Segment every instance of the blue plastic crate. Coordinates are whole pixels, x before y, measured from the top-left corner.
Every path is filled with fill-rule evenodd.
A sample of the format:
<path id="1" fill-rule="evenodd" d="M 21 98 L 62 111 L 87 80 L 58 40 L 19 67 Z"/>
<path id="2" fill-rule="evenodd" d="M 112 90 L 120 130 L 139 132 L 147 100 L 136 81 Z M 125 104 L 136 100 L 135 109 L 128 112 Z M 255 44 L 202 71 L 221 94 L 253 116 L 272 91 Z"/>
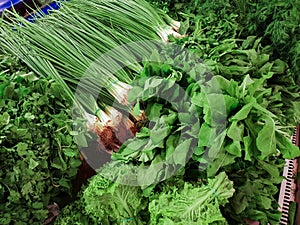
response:
<path id="1" fill-rule="evenodd" d="M 58 2 L 53 2 L 48 5 L 45 6 L 40 9 L 40 11 L 35 12 L 26 17 L 26 21 L 27 20 L 31 22 L 33 22 L 37 19 L 49 14 L 54 10 L 58 10 L 61 6 L 61 3 L 59 3 L 63 1 L 56 1 Z"/>
<path id="2" fill-rule="evenodd" d="M 0 0 L 0 14 L 3 10 L 8 9 L 24 1 L 22 0 Z"/>

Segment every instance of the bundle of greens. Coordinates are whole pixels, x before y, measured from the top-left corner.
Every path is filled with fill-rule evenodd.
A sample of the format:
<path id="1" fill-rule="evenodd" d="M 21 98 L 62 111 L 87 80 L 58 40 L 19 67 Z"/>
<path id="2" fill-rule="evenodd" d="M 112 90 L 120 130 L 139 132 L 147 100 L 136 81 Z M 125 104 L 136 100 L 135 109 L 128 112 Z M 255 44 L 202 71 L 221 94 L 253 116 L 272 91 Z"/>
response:
<path id="1" fill-rule="evenodd" d="M 269 44 L 272 48 L 274 58 L 278 58 L 288 63 L 293 72 L 293 80 L 299 85 L 300 78 L 299 75 L 299 27 L 300 17 L 298 12 L 300 8 L 300 2 L 291 0 L 282 2 L 278 0 L 266 1 L 268 0 L 258 1 L 247 1 L 241 0 L 231 1 L 227 0 L 217 1 L 195 0 L 188 3 L 180 0 L 174 1 L 163 1 L 148 0 L 151 4 L 163 10 L 176 19 L 181 21 L 186 20 L 190 26 L 192 34 L 200 35 L 215 38 L 215 43 L 230 37 L 226 36 L 235 33 L 234 38 L 246 38 L 255 35 L 263 38 L 262 42 L 265 46 Z"/>
<path id="2" fill-rule="evenodd" d="M 278 187 L 284 178 L 281 176 L 285 162 L 281 157 L 273 156 L 265 160 L 254 160 L 249 162 L 239 159 L 233 164 L 225 167 L 224 168 L 228 175 L 230 180 L 234 181 L 234 187 L 236 191 L 233 196 L 229 201 L 229 202 L 222 210 L 225 216 L 228 220 L 229 224 L 245 224 L 242 222 L 244 218 L 250 218 L 256 221 L 260 221 L 260 224 L 265 225 L 269 224 L 274 225 L 278 224 L 281 217 L 281 212 L 277 210 L 279 206 L 278 203 Z"/>
<path id="3" fill-rule="evenodd" d="M 132 84 L 133 88 L 129 92 L 129 100 L 133 102 L 141 101 L 147 104 L 146 113 L 149 120 L 149 125 L 136 134 L 136 138 L 124 143 L 117 153 L 112 154 L 113 160 L 132 164 L 136 166 L 148 166 L 148 173 L 144 173 L 143 184 L 140 180 L 140 185 L 148 185 L 159 180 L 164 180 L 176 173 L 179 168 L 185 168 L 185 173 L 188 178 L 192 172 L 191 168 L 197 168 L 196 177 L 213 177 L 224 170 L 232 177 L 237 166 L 236 161 L 244 163 L 249 166 L 259 164 L 261 176 L 268 181 L 257 180 L 257 176 L 251 175 L 259 168 L 253 168 L 249 180 L 242 182 L 242 175 L 234 179 L 238 198 L 246 198 L 250 200 L 249 207 L 243 208 L 236 199 L 235 213 L 231 213 L 236 221 L 241 221 L 247 218 L 255 220 L 259 219 L 263 223 L 277 223 L 280 217 L 274 197 L 278 190 L 276 186 L 282 181 L 279 172 L 283 167 L 282 161 L 273 160 L 273 156 L 282 159 L 292 159 L 300 155 L 299 149 L 290 142 L 289 138 L 298 118 L 296 113 L 289 104 L 285 110 L 289 110 L 291 117 L 284 120 L 282 109 L 283 99 L 277 85 L 272 85 L 268 83 L 274 76 L 289 71 L 280 60 L 271 61 L 265 49 L 260 47 L 255 37 L 250 37 L 241 44 L 237 44 L 238 40 L 228 40 L 212 50 L 210 55 L 201 62 L 197 61 L 186 52 L 170 51 L 167 46 L 165 51 L 157 52 L 152 55 L 152 62 L 144 63 L 144 69 Z M 252 192 L 246 189 L 246 185 L 256 187 L 255 198 Z M 178 84 L 184 89 L 184 95 L 179 91 Z M 167 57 L 166 63 L 160 58 Z M 183 68 L 174 67 L 170 65 L 179 65 Z M 254 204 L 257 199 L 263 199 Z M 292 126 L 285 126 L 286 122 Z M 231 214 L 227 213 L 229 220 Z M 264 205 L 267 200 L 269 205 Z M 190 153 L 193 153 L 190 161 Z"/>
<path id="4" fill-rule="evenodd" d="M 116 99 L 120 105 L 127 105 L 126 94 L 127 85 L 133 77 L 129 70 L 135 73 L 142 69 L 137 62 L 143 57 L 148 55 L 155 46 L 155 42 L 141 42 L 145 40 L 167 41 L 169 35 L 179 35 L 174 31 L 178 29 L 179 24 L 172 20 L 161 11 L 157 13 L 147 2 L 130 0 L 118 2 L 114 1 L 77 1 L 63 2 L 60 10 L 46 17 L 40 19 L 32 23 L 15 14 L 11 13 L 10 21 L 2 21 L 1 33 L 2 47 L 10 53 L 15 54 L 40 76 L 50 76 L 63 85 L 71 99 L 76 102 L 76 106 L 82 117 L 87 115 L 85 111 L 92 115 L 98 113 L 97 118 L 102 124 L 106 124 L 105 118 L 99 114 L 103 108 L 102 102 L 98 106 L 97 99 L 100 94 L 101 101 L 106 101 L 112 104 Z M 133 41 L 139 43 L 132 46 L 123 46 L 119 49 L 111 51 L 121 45 L 126 44 Z M 100 140 L 103 136 L 101 127 L 99 134 Z M 105 117 L 113 121 L 118 119 L 116 117 L 111 118 Z M 90 97 L 81 96 L 81 92 Z M 74 92 L 78 93 L 75 100 Z M 109 55 L 103 54 L 110 51 Z M 118 147 L 121 144 L 116 142 Z M 109 151 L 116 148 L 112 147 Z"/>
<path id="5" fill-rule="evenodd" d="M 232 183 L 228 178 L 224 172 L 212 179 L 208 179 L 206 186 L 202 183 L 191 183 L 179 181 L 176 185 L 176 182 L 172 183 L 173 179 L 168 180 L 166 185 L 162 184 L 162 191 L 156 193 L 150 197 L 149 209 L 150 215 L 150 224 L 176 224 L 181 225 L 185 224 L 192 225 L 201 224 L 205 225 L 216 224 L 220 225 L 223 224 L 228 224 L 226 220 L 221 213 L 219 207 L 223 206 L 227 203 L 229 198 L 233 195 L 234 191 Z"/>
<path id="6" fill-rule="evenodd" d="M 220 212 L 219 206 L 225 205 L 234 192 L 232 183 L 228 178 L 225 173 L 221 173 L 213 179 L 208 179 L 206 183 L 198 182 L 193 183 L 185 182 L 182 176 L 177 176 L 157 185 L 155 188 L 151 186 L 150 190 L 143 190 L 139 187 L 123 185 L 118 183 L 118 177 L 114 182 L 107 177 L 102 176 L 101 171 L 90 180 L 88 186 L 85 188 L 79 199 L 70 206 L 64 209 L 55 224 L 66 224 L 67 221 L 72 221 L 73 224 L 87 224 L 87 222 L 94 224 L 167 224 L 228 224 Z M 113 165 L 107 165 L 110 170 L 114 169 Z M 70 212 L 77 211 L 74 213 Z"/>
<path id="7" fill-rule="evenodd" d="M 263 224 L 278 224 L 280 217 L 276 200 L 277 186 L 282 180 L 281 173 L 285 159 L 292 159 L 300 155 L 299 149 L 291 144 L 289 138 L 300 117 L 299 87 L 296 86 L 298 65 L 298 31 L 296 10 L 299 4 L 291 2 L 280 3 L 274 0 L 272 6 L 266 6 L 266 0 L 259 3 L 236 1 L 233 10 L 229 1 L 192 1 L 187 4 L 181 1 L 166 1 L 163 5 L 177 10 L 181 9 L 185 12 L 172 14 L 186 19 L 181 28 L 181 33 L 192 32 L 189 36 L 177 39 L 179 25 L 161 11 L 156 11 L 143 1 L 87 1 L 79 0 L 64 3 L 61 10 L 32 24 L 13 14 L 9 22 L 2 21 L 0 38 L 6 51 L 16 54 L 40 76 L 49 75 L 65 89 L 67 97 L 74 102 L 81 115 L 86 117 L 88 127 L 96 132 L 103 147 L 112 154 L 112 161 L 94 177 L 79 199 L 63 213 L 57 223 L 100 224 L 124 223 L 135 224 L 228 224 L 243 224 L 246 219 L 258 220 Z M 142 42 L 149 39 L 171 41 L 176 43 L 157 47 L 157 42 Z M 132 41 L 139 43 L 131 46 L 126 45 L 103 57 L 103 53 Z M 287 54 L 281 54 L 282 49 L 286 52 L 296 51 L 287 61 Z M 141 126 L 137 126 L 137 119 L 142 114 L 144 120 Z M 128 117 L 120 114 L 123 109 L 129 111 Z M 193 55 L 183 50 L 182 46 L 192 50 Z M 117 135 L 118 131 L 122 133 L 131 132 L 128 136 Z M 244 24 L 248 17 L 255 22 Z M 277 27 L 284 27 L 284 32 L 279 33 Z M 9 117 L 5 114 L 2 119 L 5 123 Z M 233 181 L 234 195 L 232 186 L 226 175 Z M 29 161 L 29 165 L 35 167 L 36 163 Z M 83 211 L 72 214 L 77 208 Z M 288 39 L 293 42 L 283 46 Z M 293 21 L 289 19 L 288 14 L 293 15 Z M 109 106 L 116 101 L 115 108 Z M 17 27 L 16 22 L 25 25 Z M 264 37 L 248 36 L 258 34 Z M 146 59 L 140 65 L 141 58 Z M 163 32 L 164 26 L 169 31 Z M 181 172 L 177 177 L 170 177 Z M 296 39 L 290 38 L 293 33 Z M 56 160 L 54 165 L 58 168 Z"/>
<path id="8" fill-rule="evenodd" d="M 0 220 L 0 224 L 41 224 L 48 216 L 47 206 L 55 202 L 60 203 L 71 197 L 72 189 L 72 182 L 76 177 L 77 171 L 81 163 L 79 159 L 79 151 L 77 146 L 73 139 L 72 132 L 72 114 L 69 108 L 72 103 L 62 90 L 60 85 L 52 79 L 39 79 L 25 67 L 20 65 L 16 58 L 1 55 L 0 92 L 0 127 L 1 131 L 0 140 L 0 198 L 1 204 L 0 209 L 2 213 Z"/>

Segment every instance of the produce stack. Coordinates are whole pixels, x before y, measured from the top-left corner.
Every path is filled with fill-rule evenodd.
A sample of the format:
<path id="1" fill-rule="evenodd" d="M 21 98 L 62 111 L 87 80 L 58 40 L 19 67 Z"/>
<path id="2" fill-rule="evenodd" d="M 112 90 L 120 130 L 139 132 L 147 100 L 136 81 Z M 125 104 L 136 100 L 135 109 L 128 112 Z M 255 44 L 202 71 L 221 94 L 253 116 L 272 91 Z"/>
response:
<path id="1" fill-rule="evenodd" d="M 236 0 L 233 7 L 226 1 L 193 1 L 187 4 L 179 1 L 150 2 L 163 9 L 154 8 L 146 2 L 133 0 L 116 2 L 111 0 L 97 1 L 74 0 L 62 3 L 61 9 L 32 23 L 14 13 L 9 12 L 9 20 L 1 20 L 1 50 L 17 57 L 33 71 L 39 79 L 53 79 L 58 86 L 58 90 L 74 105 L 67 116 L 74 126 L 66 131 L 67 136 L 72 135 L 79 148 L 88 146 L 91 141 L 97 141 L 97 148 L 89 149 L 88 156 L 103 150 L 112 159 L 104 165 L 92 166 L 97 172 L 80 191 L 76 200 L 71 203 L 52 196 L 39 205 L 39 209 L 50 203 L 50 199 L 64 206 L 55 223 L 60 225 L 69 224 L 248 224 L 252 221 L 258 221 L 262 224 L 278 224 L 282 215 L 278 208 L 278 196 L 285 160 L 300 156 L 299 148 L 291 143 L 290 138 L 295 127 L 300 121 L 300 105 L 297 49 L 299 27 L 295 26 L 300 20 L 295 13 L 299 4 L 274 2 L 272 6 L 262 5 L 268 3 L 248 3 Z M 10 203 L 14 193 L 9 185 L 3 189 L 6 216 L 3 223 L 9 224 L 16 220 L 20 224 L 28 224 L 28 218 L 14 218 L 18 208 Z M 297 35 L 286 47 L 275 41 L 279 36 L 277 27 L 286 15 L 292 13 L 294 21 L 290 21 L 286 35 Z M 58 169 L 63 161 L 67 169 L 70 163 L 62 160 L 63 156 L 78 158 L 78 152 L 66 148 L 59 148 L 59 161 L 53 161 L 51 165 Z M 26 199 L 35 199 L 32 195 L 32 187 L 18 182 L 19 188 L 29 190 L 20 194 L 18 199 L 23 206 Z M 252 23 L 244 23 L 245 19 L 254 20 L 257 7 L 263 7 L 262 17 Z M 31 224 L 40 223 L 40 217 L 32 219 Z M 279 14 L 276 10 L 289 10 L 287 14 Z M 58 213 L 47 219 L 45 223 L 51 222 Z M 10 144 L 10 148 L 18 150 L 18 145 Z M 163 10 L 182 23 L 171 19 Z M 86 157 L 84 163 L 96 160 Z M 65 184 L 63 179 L 57 189 Z M 284 48 L 288 54 L 280 53 Z M 36 165 L 29 161 L 29 167 Z M 10 179 L 3 175 L 5 182 Z M 35 208 L 36 204 L 25 207 Z M 60 107 L 68 107 L 65 102 Z M 75 164 L 75 172 L 80 164 Z M 1 151 L 8 149 L 7 144 Z M 8 98 L 3 94 L 4 101 Z"/>

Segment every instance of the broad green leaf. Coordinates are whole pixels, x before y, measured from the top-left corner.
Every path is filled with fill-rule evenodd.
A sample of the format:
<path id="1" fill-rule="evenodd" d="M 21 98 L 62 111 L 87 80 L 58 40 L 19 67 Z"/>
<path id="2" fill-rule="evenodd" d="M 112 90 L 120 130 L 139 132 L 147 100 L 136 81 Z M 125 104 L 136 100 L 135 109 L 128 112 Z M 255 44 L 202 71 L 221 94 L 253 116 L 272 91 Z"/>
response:
<path id="1" fill-rule="evenodd" d="M 231 110 L 231 108 L 234 108 L 236 103 L 237 103 L 235 99 L 230 97 L 230 96 L 219 94 L 209 94 L 207 95 L 206 96 L 206 101 L 204 105 L 204 115 L 205 113 L 204 119 L 206 123 L 213 125 L 218 125 L 222 124 L 226 121 L 228 114 L 227 112 Z"/>
<path id="2" fill-rule="evenodd" d="M 42 202 L 33 202 L 32 205 L 33 208 L 36 209 L 42 209 L 44 206 Z"/>
<path id="3" fill-rule="evenodd" d="M 64 155 L 65 155 L 69 157 L 74 157 L 78 154 L 75 149 L 69 148 L 65 148 L 63 149 Z"/>
<path id="4" fill-rule="evenodd" d="M 250 102 L 252 103 L 248 103 L 248 104 L 243 106 L 234 116 L 230 118 L 231 121 L 235 121 L 234 120 L 238 121 L 246 119 L 248 116 L 248 115 L 252 109 L 253 108 L 254 102 Z"/>
<path id="5" fill-rule="evenodd" d="M 243 49 L 248 49 L 246 48 L 252 47 L 253 44 L 256 39 L 256 36 L 249 36 L 246 38 L 247 39 L 243 41 L 242 46 Z"/>
<path id="6" fill-rule="evenodd" d="M 28 73 L 20 75 L 19 76 L 25 79 L 26 80 L 27 80 L 31 82 L 39 80 L 39 78 L 35 76 L 33 72 L 29 72 L 31 73 Z"/>
<path id="7" fill-rule="evenodd" d="M 239 87 L 240 92 L 242 92 L 242 96 L 245 96 L 247 92 L 247 87 L 254 83 L 254 82 L 250 77 L 249 75 L 246 75 L 242 83 Z"/>
<path id="8" fill-rule="evenodd" d="M 263 127 L 258 133 L 258 135 L 256 139 L 256 143 L 258 150 L 262 151 L 261 152 L 261 154 L 260 158 L 263 159 L 266 157 L 276 153 L 277 151 L 276 146 L 275 127 L 275 123 L 273 119 L 271 118 L 266 116 L 266 117 L 262 119 L 266 122 L 265 123 Z"/>
<path id="9" fill-rule="evenodd" d="M 269 210 L 267 209 L 272 209 L 272 199 L 271 199 L 267 196 L 260 195 L 262 196 L 260 196 L 261 202 L 261 204 L 263 208 Z"/>
<path id="10" fill-rule="evenodd" d="M 24 118 L 25 118 L 30 121 L 36 118 L 35 117 L 35 116 L 29 112 L 27 112 L 26 114 L 25 112 Z"/>
<path id="11" fill-rule="evenodd" d="M 184 166 L 186 163 L 188 159 L 187 157 L 191 154 L 188 153 L 191 153 L 191 147 L 194 147 L 192 146 L 191 145 L 192 139 L 187 139 L 189 140 L 186 140 L 181 143 L 176 147 L 174 153 L 173 151 L 171 163 L 176 165 L 180 165 Z"/>
<path id="12" fill-rule="evenodd" d="M 242 141 L 244 132 L 244 125 L 242 124 L 238 125 L 238 121 L 233 121 L 227 131 L 227 136 L 233 140 L 234 141 Z"/>
<path id="13" fill-rule="evenodd" d="M 141 87 L 137 86 L 133 86 L 132 89 L 131 88 L 128 94 L 128 100 L 129 102 L 133 102 L 136 101 L 137 98 L 141 97 L 141 96 L 144 91 L 145 90 Z"/>
<path id="14" fill-rule="evenodd" d="M 227 152 L 235 156 L 240 157 L 242 156 L 242 151 L 241 146 L 239 141 L 233 141 L 235 142 L 231 142 L 231 143 L 226 145 L 225 148 Z"/>
<path id="15" fill-rule="evenodd" d="M 75 140 L 78 146 L 83 147 L 88 147 L 88 144 L 86 138 L 84 134 L 79 134 L 75 136 Z M 71 132 L 70 133 L 72 136 Z"/>
<path id="16" fill-rule="evenodd" d="M 12 99 L 16 88 L 15 89 L 15 84 L 16 83 L 12 82 L 7 86 L 6 87 L 4 91 L 3 98 L 6 99 Z"/>
<path id="17" fill-rule="evenodd" d="M 31 182 L 26 182 L 28 183 L 24 184 L 21 190 L 21 192 L 23 195 L 27 195 L 33 193 L 32 185 Z"/>
<path id="18" fill-rule="evenodd" d="M 150 132 L 149 128 L 145 127 L 142 127 L 140 131 L 141 132 L 136 133 L 136 138 L 145 138 L 150 137 Z"/>
<path id="19" fill-rule="evenodd" d="M 80 159 L 78 158 L 79 159 L 75 158 L 71 158 L 69 162 L 69 166 L 72 168 L 78 168 L 82 163 Z"/>
<path id="20" fill-rule="evenodd" d="M 172 127 L 166 126 L 164 127 L 163 127 L 155 129 L 156 127 L 150 131 L 150 137 L 152 141 L 154 144 L 163 143 L 164 139 L 169 135 L 172 129 Z"/>
<path id="21" fill-rule="evenodd" d="M 193 92 L 193 95 L 191 99 L 191 102 L 195 105 L 201 107 L 203 107 L 203 103 L 204 105 L 203 101 L 204 95 L 201 93 L 196 93 L 194 94 Z"/>
<path id="22" fill-rule="evenodd" d="M 300 156 L 300 151 L 299 147 L 295 146 L 290 140 L 277 132 L 276 133 L 276 143 L 279 150 L 282 154 L 285 159 L 295 159 L 295 158 Z"/>
<path id="23" fill-rule="evenodd" d="M 62 187 L 69 189 L 71 188 L 71 182 L 68 180 L 64 178 L 61 178 L 59 181 L 59 185 Z"/>
<path id="24" fill-rule="evenodd" d="M 166 143 L 166 159 L 170 157 L 173 153 L 174 152 L 176 147 L 178 143 L 179 137 L 179 135 L 173 135 L 175 134 L 171 135 L 170 135 L 167 140 Z"/>
<path id="25" fill-rule="evenodd" d="M 167 115 L 164 115 L 160 117 L 159 124 L 167 125 L 172 126 L 177 119 L 178 114 L 172 111 L 169 111 L 171 112 Z"/>
<path id="26" fill-rule="evenodd" d="M 214 136 L 215 134 L 215 128 L 211 128 L 207 123 L 203 123 L 201 126 L 199 134 L 198 143 L 198 147 L 202 147 L 209 146 L 212 135 Z"/>
<path id="27" fill-rule="evenodd" d="M 132 141 L 127 141 L 125 144 L 127 151 L 131 152 L 139 150 L 148 143 L 148 140 L 144 139 L 129 139 Z"/>
<path id="28" fill-rule="evenodd" d="M 276 118 L 278 116 L 275 115 L 270 111 L 266 109 L 260 105 L 256 103 L 254 103 L 253 106 L 255 108 L 260 111 L 261 111 L 261 115 L 263 113 L 269 116 L 270 117 Z"/>
<path id="29" fill-rule="evenodd" d="M 133 109 L 134 115 L 137 116 L 140 114 L 140 102 L 138 98 L 137 101 Z"/>
<path id="30" fill-rule="evenodd" d="M 222 151 L 222 146 L 223 146 L 226 135 L 226 133 L 227 132 L 223 131 L 217 136 L 214 136 L 214 138 L 211 138 L 210 141 L 210 147 L 208 147 L 208 156 L 210 160 L 212 160 L 217 157 L 220 151 Z M 218 132 L 220 132 L 219 130 Z"/>
<path id="31" fill-rule="evenodd" d="M 227 152 L 219 151 L 215 158 L 211 158 L 209 161 L 207 168 L 207 176 L 210 177 L 214 177 L 220 169 L 221 167 L 225 167 L 226 165 L 230 165 L 234 163 L 235 161 L 236 156 L 228 153 Z"/>

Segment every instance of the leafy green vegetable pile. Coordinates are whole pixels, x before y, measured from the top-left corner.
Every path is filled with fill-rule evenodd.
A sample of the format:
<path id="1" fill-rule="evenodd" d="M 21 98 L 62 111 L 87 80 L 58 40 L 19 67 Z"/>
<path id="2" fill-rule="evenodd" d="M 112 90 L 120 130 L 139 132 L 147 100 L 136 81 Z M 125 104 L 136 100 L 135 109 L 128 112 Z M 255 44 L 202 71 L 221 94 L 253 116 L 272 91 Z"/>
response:
<path id="1" fill-rule="evenodd" d="M 100 105 L 94 100 L 82 98 L 78 105 L 82 104 L 97 116 L 98 128 L 115 128 L 109 117 L 119 114 L 112 110 L 105 114 L 101 100 L 118 101 L 118 108 L 131 110 L 131 116 L 147 115 L 140 130 L 134 132 L 135 136 L 122 143 L 111 135 L 114 146 L 111 161 L 104 165 L 81 191 L 76 201 L 64 208 L 55 223 L 59 225 L 70 224 L 192 224 L 246 224 L 247 219 L 259 221 L 263 225 L 279 223 L 281 214 L 278 210 L 278 188 L 283 179 L 282 174 L 285 160 L 300 156 L 300 150 L 289 141 L 295 126 L 300 122 L 299 67 L 299 3 L 295 1 L 229 1 L 157 1 L 149 0 L 152 4 L 166 11 L 174 18 L 182 20 L 179 33 L 189 35 L 176 37 L 166 34 L 178 34 L 173 21 L 160 11 L 155 12 L 148 4 L 131 0 L 132 6 L 127 2 L 103 1 L 76 1 L 55 15 L 39 21 L 39 25 L 26 22 L 26 28 L 18 27 L 18 32 L 12 31 L 10 22 L 3 22 L 3 48 L 18 55 L 41 76 L 50 73 L 59 84 L 48 79 L 38 79 L 30 74 L 1 76 L 0 96 L 2 96 L 3 114 L 0 118 L 0 124 L 7 133 L 0 137 L 6 147 L 2 150 L 6 155 L 3 164 L 13 169 L 11 173 L 1 174 L 1 187 L 6 215 L 2 223 L 9 223 L 13 217 L 10 206 L 25 206 L 38 212 L 17 208 L 22 219 L 13 219 L 19 222 L 38 215 L 40 220 L 46 215 L 47 211 L 41 211 L 51 200 L 56 201 L 60 194 L 70 191 L 70 181 L 75 175 L 80 162 L 71 134 L 70 108 L 71 100 L 60 93 L 61 88 L 68 89 L 68 97 L 72 98 L 72 92 L 87 69 L 101 54 L 120 44 L 150 38 L 168 40 L 141 63 L 135 63 L 111 75 L 109 68 L 116 62 L 135 60 L 135 53 L 114 54 L 109 64 L 102 63 L 98 69 L 105 72 L 100 78 L 92 77 L 93 81 L 105 84 L 112 80 L 108 93 L 100 92 Z M 41 175 L 29 180 L 14 176 L 26 170 L 25 178 L 37 168 Z M 90 86 L 85 83 L 84 90 L 89 93 L 98 88 L 96 82 Z M 140 45 L 136 50 L 139 54 L 148 52 Z M 151 22 L 143 15 L 145 11 L 152 14 Z M 49 44 L 48 38 L 52 41 L 60 40 L 60 45 Z M 165 32 L 159 25 L 167 26 L 169 33 Z M 24 43 L 24 48 L 16 47 L 19 42 Z M 17 188 L 12 180 L 20 181 Z M 60 32 L 64 32 L 66 38 L 62 39 Z M 47 150 L 32 151 L 43 147 Z M 77 57 L 69 53 L 73 49 Z M 75 14 L 78 7 L 83 9 Z M 16 15 L 15 20 L 22 21 Z M 58 28 L 49 30 L 49 26 Z M 32 39 L 36 35 L 41 39 Z"/>
<path id="2" fill-rule="evenodd" d="M 75 178 L 80 164 L 78 147 L 75 143 L 71 134 L 73 124 L 71 114 L 70 107 L 72 102 L 65 96 L 59 84 L 50 79 L 39 79 L 25 67 L 21 65 L 15 58 L 1 54 L 0 93 L 0 127 L 1 131 L 0 140 L 0 198 L 1 224 L 39 224 L 47 218 L 48 213 L 47 206 L 54 202 L 61 203 L 64 201 L 66 195 L 70 197 L 72 189 L 72 182 Z"/>
<path id="3" fill-rule="evenodd" d="M 283 125 L 299 118 L 293 114 L 292 120 L 283 120 L 282 103 L 282 93 L 279 86 L 271 83 L 281 75 L 288 76 L 291 71 L 283 61 L 276 59 L 272 62 L 267 48 L 262 47 L 259 38 L 251 36 L 243 41 L 233 39 L 227 40 L 210 50 L 210 56 L 197 61 L 187 53 L 174 50 L 176 46 L 171 44 L 163 48 L 161 52 L 154 51 L 149 62 L 144 62 L 144 68 L 131 84 L 133 88 L 129 91 L 128 100 L 134 103 L 143 102 L 147 106 L 145 110 L 149 125 L 141 129 L 134 139 L 130 139 L 122 145 L 118 152 L 112 154 L 112 161 L 92 179 L 79 200 L 72 206 L 84 208 L 83 217 L 88 221 L 92 220 L 96 224 L 110 224 L 118 221 L 135 224 L 179 224 L 239 224 L 245 224 L 247 219 L 258 220 L 262 224 L 278 224 L 281 214 L 277 209 L 278 205 L 276 197 L 278 186 L 283 179 L 282 174 L 285 159 L 292 159 L 300 155 L 299 149 L 290 142 L 291 127 Z M 233 183 L 234 192 L 226 192 L 229 203 L 218 204 L 211 202 L 209 206 L 202 202 L 199 206 L 197 213 L 184 210 L 180 202 L 198 200 L 202 198 L 199 196 L 195 199 L 186 194 L 204 192 L 197 189 L 190 190 L 194 183 L 204 184 L 225 173 Z M 124 187 L 127 191 L 127 198 L 122 203 L 133 204 L 131 194 L 138 197 L 141 202 L 135 202 L 136 206 L 121 207 L 127 211 L 122 212 L 116 207 L 121 204 L 107 205 L 101 199 L 108 194 L 112 199 L 126 194 L 118 191 L 117 187 Z M 119 186 L 118 182 L 102 183 L 108 177 L 105 168 L 109 171 L 114 168 L 126 174 L 121 177 L 129 184 L 138 184 L 143 191 L 133 186 Z M 100 214 L 100 210 L 111 210 L 117 213 L 113 218 L 107 218 L 108 214 Z M 142 180 L 135 177 L 141 174 L 144 166 L 148 166 Z M 152 193 L 159 190 L 159 197 L 153 200 Z M 181 178 L 168 177 L 181 171 Z M 172 189 L 172 179 L 181 179 Z M 103 189 L 102 185 L 112 186 L 114 191 Z M 179 65 L 185 59 L 181 69 L 170 65 Z M 72 215 L 68 214 L 66 218 L 62 217 L 60 221 L 65 219 L 69 221 Z M 139 112 L 139 103 L 134 108 Z M 118 163 L 126 163 L 118 168 Z"/>
<path id="4" fill-rule="evenodd" d="M 163 224 L 228 224 L 220 212 L 219 206 L 226 204 L 234 191 L 232 183 L 228 178 L 225 173 L 221 173 L 213 179 L 208 179 L 207 182 L 198 182 L 190 183 L 184 182 L 183 177 L 179 175 L 167 180 L 148 193 L 144 189 L 144 193 L 139 186 L 128 186 L 119 184 L 118 181 L 113 182 L 100 175 L 97 175 L 91 178 L 89 186 L 84 189 L 81 198 L 70 205 L 63 211 L 63 216 L 58 218 L 56 224 L 64 225 L 72 221 L 73 224 L 102 224 L 106 225 L 111 224 Z"/>

